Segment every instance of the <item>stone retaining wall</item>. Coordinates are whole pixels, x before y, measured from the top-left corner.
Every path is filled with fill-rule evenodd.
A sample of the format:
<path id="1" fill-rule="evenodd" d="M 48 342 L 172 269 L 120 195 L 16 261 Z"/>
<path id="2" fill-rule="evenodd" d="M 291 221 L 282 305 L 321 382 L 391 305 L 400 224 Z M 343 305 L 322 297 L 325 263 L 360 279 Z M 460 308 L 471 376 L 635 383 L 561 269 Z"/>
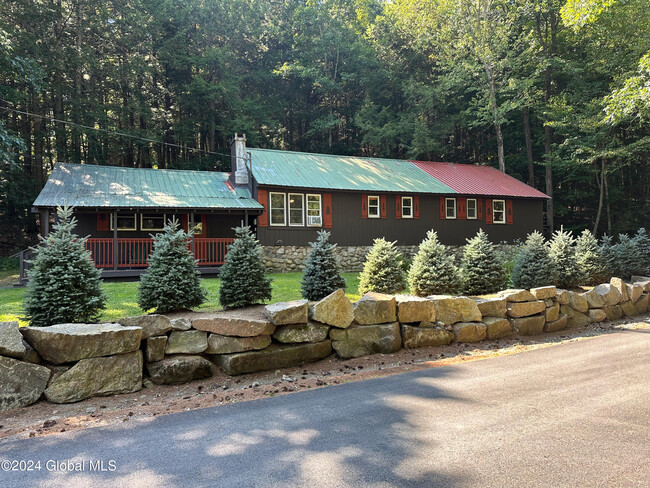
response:
<path id="1" fill-rule="evenodd" d="M 295 366 L 323 359 L 334 353 L 344 359 L 421 347 L 444 346 L 452 342 L 471 343 L 516 335 L 527 336 L 647 313 L 650 302 L 650 278 L 634 277 L 635 283 L 629 284 L 617 278 L 583 293 L 561 290 L 551 286 L 527 290 L 505 290 L 490 298 L 441 296 L 421 297 L 368 293 L 353 304 L 340 289 L 317 303 L 300 300 L 265 306 L 265 317 L 254 318 L 236 311 L 218 313 L 195 319 L 170 319 L 159 314 L 125 318 L 118 324 L 63 324 L 40 328 L 19 328 L 17 322 L 0 322 L 0 411 L 34 403 L 43 396 L 53 403 L 70 403 L 93 397 L 138 391 L 148 382 L 159 384 L 179 384 L 212 376 L 218 367 L 231 376 Z"/>

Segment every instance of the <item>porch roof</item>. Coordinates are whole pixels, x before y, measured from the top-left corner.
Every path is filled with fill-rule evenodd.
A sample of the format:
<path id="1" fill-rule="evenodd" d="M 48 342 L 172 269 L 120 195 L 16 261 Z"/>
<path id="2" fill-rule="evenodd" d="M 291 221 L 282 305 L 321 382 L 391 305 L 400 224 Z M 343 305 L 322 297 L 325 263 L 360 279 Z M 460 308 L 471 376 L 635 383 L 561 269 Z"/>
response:
<path id="1" fill-rule="evenodd" d="M 263 210 L 263 206 L 251 198 L 247 190 L 232 189 L 227 185 L 228 173 L 190 170 L 167 170 L 59 163 L 55 167 L 41 192 L 34 203 L 34 207 L 54 207 L 65 204 L 79 208 L 141 208 L 188 209 L 226 209 Z"/>

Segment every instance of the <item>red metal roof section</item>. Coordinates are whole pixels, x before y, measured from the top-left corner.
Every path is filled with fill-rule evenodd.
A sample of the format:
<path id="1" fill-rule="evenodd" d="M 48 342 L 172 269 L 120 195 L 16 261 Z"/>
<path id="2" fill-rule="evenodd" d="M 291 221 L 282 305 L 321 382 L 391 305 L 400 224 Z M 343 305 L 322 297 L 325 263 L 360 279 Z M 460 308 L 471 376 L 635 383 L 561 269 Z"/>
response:
<path id="1" fill-rule="evenodd" d="M 506 174 L 490 166 L 483 166 L 438 162 L 410 161 L 419 168 L 461 194 L 474 195 L 497 196 L 529 198 L 550 198 L 545 194 Z"/>

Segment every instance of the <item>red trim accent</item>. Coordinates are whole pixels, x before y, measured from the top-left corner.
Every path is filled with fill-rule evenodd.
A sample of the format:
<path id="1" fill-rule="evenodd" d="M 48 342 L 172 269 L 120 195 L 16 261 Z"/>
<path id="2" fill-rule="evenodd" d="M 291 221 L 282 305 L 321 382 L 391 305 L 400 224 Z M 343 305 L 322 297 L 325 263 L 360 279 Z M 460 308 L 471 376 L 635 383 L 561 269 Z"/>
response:
<path id="1" fill-rule="evenodd" d="M 419 196 L 414 196 L 413 199 L 413 207 L 414 205 L 413 211 L 414 217 L 415 219 L 419 219 Z"/>
<path id="2" fill-rule="evenodd" d="M 482 198 L 478 198 L 477 201 L 477 216 L 478 220 L 482 220 L 483 218 L 483 209 L 484 199 Z"/>
<path id="3" fill-rule="evenodd" d="M 446 218 L 446 207 L 445 198 L 446 197 L 442 196 L 440 198 L 440 219 L 443 220 Z"/>
<path id="4" fill-rule="evenodd" d="M 227 187 L 232 191 L 234 191 L 234 187 L 229 180 L 225 180 Z"/>
<path id="5" fill-rule="evenodd" d="M 324 217 L 323 215 L 324 228 L 332 228 L 332 198 L 331 194 L 323 194 L 323 205 Z"/>
<path id="6" fill-rule="evenodd" d="M 402 208 L 401 207 L 401 197 L 400 195 L 396 195 L 396 217 L 397 219 L 401 219 Z"/>
<path id="7" fill-rule="evenodd" d="M 457 200 L 458 209 L 457 210 L 457 218 L 460 219 L 466 219 L 466 197 L 458 197 Z"/>
<path id="8" fill-rule="evenodd" d="M 97 231 L 109 231 L 109 226 L 110 214 L 102 213 L 98 213 L 97 216 Z"/>
<path id="9" fill-rule="evenodd" d="M 186 232 L 188 232 L 189 224 L 189 217 L 187 214 L 183 214 L 181 220 L 181 225 L 182 229 Z"/>
<path id="10" fill-rule="evenodd" d="M 362 218 L 367 220 L 368 216 L 368 206 L 367 208 L 368 203 L 368 199 L 367 194 L 363 194 L 361 195 L 362 201 L 361 209 L 362 211 Z"/>
<path id="11" fill-rule="evenodd" d="M 386 219 L 387 208 L 386 201 L 386 195 L 381 195 L 380 198 L 381 206 L 380 210 L 381 216 L 382 219 Z"/>
<path id="12" fill-rule="evenodd" d="M 267 211 L 268 207 L 268 194 L 267 190 L 258 189 L 257 200 L 262 206 L 263 204 L 264 209 L 263 213 L 257 217 L 257 223 L 258 227 L 268 227 L 268 215 Z"/>
<path id="13" fill-rule="evenodd" d="M 492 210 L 493 212 L 492 203 L 492 199 L 486 199 L 486 224 L 492 224 L 493 222 L 493 217 Z"/>
<path id="14" fill-rule="evenodd" d="M 506 200 L 506 223 L 509 224 L 513 224 L 513 201 L 511 200 Z"/>

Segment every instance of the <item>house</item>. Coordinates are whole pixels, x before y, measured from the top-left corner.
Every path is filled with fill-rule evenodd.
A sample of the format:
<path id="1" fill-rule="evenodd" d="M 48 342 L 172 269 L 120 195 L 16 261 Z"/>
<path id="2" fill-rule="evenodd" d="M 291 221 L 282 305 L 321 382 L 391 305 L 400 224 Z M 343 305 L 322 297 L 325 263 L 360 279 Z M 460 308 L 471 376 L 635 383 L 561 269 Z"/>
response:
<path id="1" fill-rule="evenodd" d="M 543 205 L 548 196 L 492 167 L 461 164 L 329 155 L 247 148 L 245 136 L 236 134 L 231 145 L 231 173 L 127 168 L 69 164 L 58 164 L 34 204 L 33 211 L 41 214 L 42 232 L 47 235 L 49 217 L 58 204 L 75 206 L 79 235 L 90 235 L 88 244 L 97 266 L 123 275 L 145 267 L 152 245 L 151 234 L 161 230 L 167 220 L 176 217 L 184 228 L 196 228 L 192 246 L 201 268 L 209 272 L 222 263 L 226 250 L 234 235 L 232 228 L 243 223 L 253 226 L 259 240 L 271 253 L 293 251 L 298 262 L 321 228 L 331 231 L 332 241 L 347 249 L 359 248 L 363 253 L 377 236 L 397 241 L 399 246 L 414 246 L 420 243 L 430 229 L 436 230 L 442 243 L 461 246 L 482 227 L 494 242 L 524 239 L 531 231 L 543 229 Z"/>

